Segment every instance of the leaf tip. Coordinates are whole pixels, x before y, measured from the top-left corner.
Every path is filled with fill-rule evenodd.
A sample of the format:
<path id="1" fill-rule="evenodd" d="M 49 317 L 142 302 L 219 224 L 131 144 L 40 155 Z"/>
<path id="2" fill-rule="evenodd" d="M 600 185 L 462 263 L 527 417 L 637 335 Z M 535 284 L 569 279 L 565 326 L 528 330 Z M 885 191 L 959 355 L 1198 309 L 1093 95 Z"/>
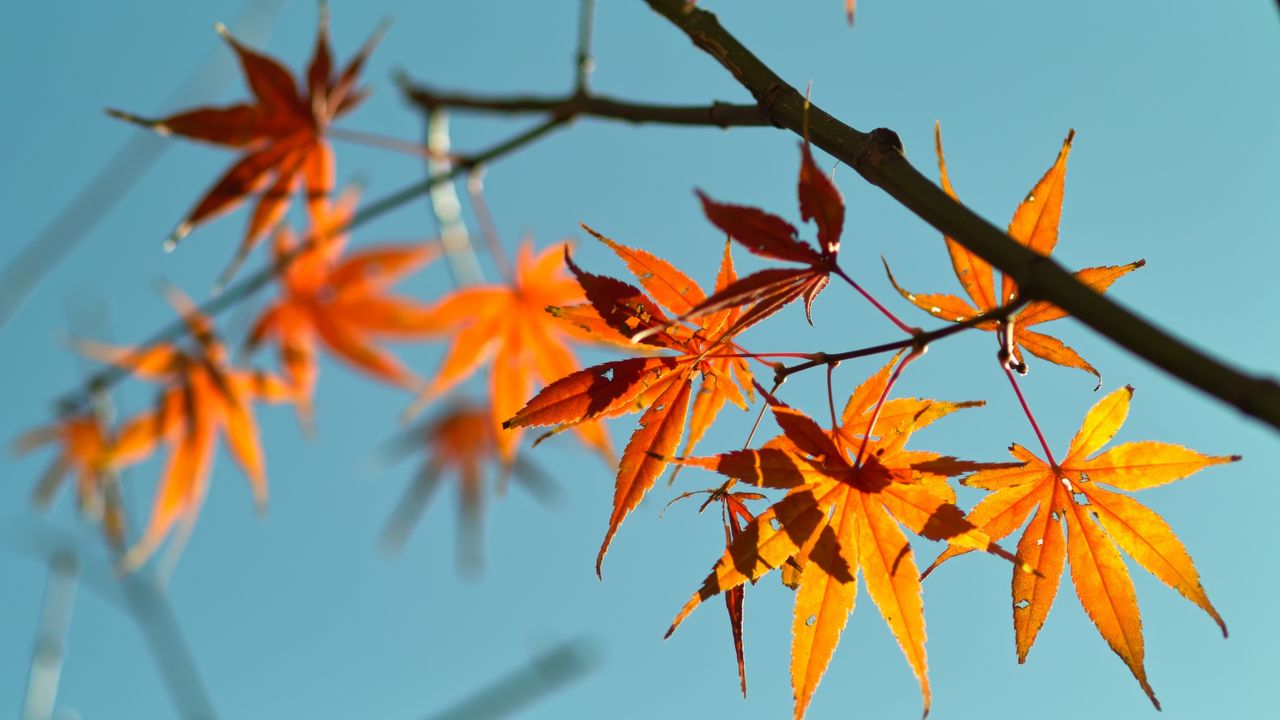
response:
<path id="1" fill-rule="evenodd" d="M 1096 382 L 1093 392 L 1097 392 L 1102 387 L 1103 379 L 1099 371 L 1085 361 L 1083 370 L 1095 376 Z M 1129 389 L 1130 397 L 1132 394 L 1132 387 L 1125 385 Z M 1025 368 L 1021 374 L 1025 375 L 1026 373 Z"/>

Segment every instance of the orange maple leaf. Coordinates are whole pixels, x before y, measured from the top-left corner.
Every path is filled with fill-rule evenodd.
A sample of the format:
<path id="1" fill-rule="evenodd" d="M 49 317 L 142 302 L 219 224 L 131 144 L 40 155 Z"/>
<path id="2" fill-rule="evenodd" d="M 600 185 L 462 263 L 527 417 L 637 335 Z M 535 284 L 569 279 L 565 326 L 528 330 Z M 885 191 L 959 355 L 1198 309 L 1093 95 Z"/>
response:
<path id="1" fill-rule="evenodd" d="M 123 567 L 134 570 L 146 561 L 180 519 L 187 529 L 193 526 L 204 498 L 218 431 L 223 430 L 232 455 L 248 476 L 258 508 L 266 508 L 267 490 L 264 460 L 251 407 L 255 400 L 278 402 L 293 400 L 293 391 L 284 380 L 263 371 L 231 368 L 226 348 L 216 337 L 211 319 L 199 313 L 194 304 L 177 290 L 169 291 L 169 300 L 179 311 L 197 345 L 190 352 L 166 342 L 139 349 L 118 347 L 91 341 L 79 341 L 78 350 L 91 357 L 127 369 L 139 378 L 163 383 L 155 408 L 133 422 L 126 433 L 145 433 L 151 443 L 163 440 L 171 446 L 169 463 L 155 497 L 148 525 L 139 541 L 120 559 Z"/>
<path id="2" fill-rule="evenodd" d="M 676 617 L 667 636 L 702 602 L 719 593 L 732 591 L 793 560 L 801 568 L 793 623 L 792 670 L 796 718 L 802 717 L 834 651 L 857 595 L 857 575 L 860 568 L 869 592 L 898 641 L 920 684 L 926 713 L 930 705 L 922 595 L 913 553 L 898 524 L 924 537 L 991 552 L 1013 559 L 963 516 L 945 479 L 982 466 L 927 452 L 907 450 L 903 447 L 914 431 L 955 410 L 981 403 L 950 403 L 908 398 L 880 401 L 890 380 L 891 362 L 856 389 L 845 408 L 842 425 L 829 433 L 801 412 L 773 400 L 770 407 L 784 434 L 759 449 L 745 449 L 702 458 L 685 458 L 680 462 L 713 470 L 732 479 L 767 488 L 788 490 L 785 497 L 758 515 L 730 545 L 701 586 Z"/>
<path id="3" fill-rule="evenodd" d="M 1000 293 L 996 294 L 993 266 L 949 237 L 944 236 L 955 274 L 974 305 L 959 297 L 948 294 L 916 294 L 903 289 L 889 271 L 889 279 L 897 291 L 911 303 L 939 318 L 954 322 L 963 322 L 1016 300 L 1019 288 L 1009 275 L 1002 275 Z M 1057 243 L 1067 163 L 1074 135 L 1072 130 L 1066 138 L 1056 160 L 1018 207 L 1008 228 L 1009 236 L 1039 255 L 1049 256 Z M 1000 332 L 1011 328 L 1010 366 L 1025 375 L 1026 369 L 1020 349 L 1053 363 L 1090 372 L 1101 382 L 1100 373 L 1073 349 L 1054 337 L 1033 331 L 1028 327 L 1064 317 L 1067 313 L 1049 302 L 1035 300 L 1003 323 L 990 321 L 975 325 L 979 329 Z M 1099 293 L 1104 292 L 1118 278 L 1144 265 L 1144 259 L 1124 265 L 1087 268 L 1073 274 L 1078 280 Z M 952 197 L 956 197 L 948 176 L 942 148 L 940 126 L 935 126 L 935 138 L 943 191 Z"/>
<path id="4" fill-rule="evenodd" d="M 277 338 L 284 372 L 297 391 L 296 404 L 304 426 L 312 423 L 312 399 L 317 372 L 316 355 L 317 340 L 338 358 L 380 380 L 407 388 L 416 388 L 423 382 L 391 354 L 374 343 L 377 337 L 418 337 L 437 327 L 426 306 L 385 294 L 391 285 L 438 256 L 438 246 L 425 244 L 375 246 L 345 255 L 346 235 L 340 232 L 354 212 L 356 193 L 344 193 L 332 210 L 320 212 L 321 225 L 314 227 L 301 252 L 292 232 L 286 227 L 277 232 L 274 250 L 277 265 L 283 265 L 280 299 L 264 310 L 252 329 L 246 345 L 252 350 L 269 337 Z"/>
<path id="5" fill-rule="evenodd" d="M 1126 386 L 1102 398 L 1089 410 L 1062 463 L 1046 462 L 1017 443 L 1009 448 L 1019 463 L 1011 467 L 979 471 L 963 480 L 962 484 L 993 491 L 971 511 L 967 519 L 996 541 L 1009 535 L 1031 517 L 1017 547 L 1018 558 L 1039 571 L 1034 574 L 1015 573 L 1012 584 L 1013 617 L 1018 661 L 1024 663 L 1055 599 L 1064 564 L 1069 561 L 1075 590 L 1086 612 L 1113 651 L 1124 661 L 1156 707 L 1160 707 L 1146 676 L 1140 614 L 1132 581 L 1117 546 L 1152 574 L 1204 610 L 1227 635 L 1226 625 L 1209 601 L 1189 554 L 1164 519 L 1126 495 L 1102 488 L 1103 484 L 1127 492 L 1166 484 L 1213 465 L 1239 460 L 1239 456 L 1207 456 L 1177 445 L 1155 442 L 1125 443 L 1098 453 L 1126 420 L 1133 390 Z M 948 548 L 925 573 L 951 557 L 968 552 L 965 548 Z"/>
<path id="6" fill-rule="evenodd" d="M 54 424 L 36 428 L 25 433 L 14 442 L 15 451 L 24 453 L 48 444 L 57 443 L 60 448 L 53 462 L 40 479 L 33 493 L 32 501 L 39 509 L 47 508 L 58 490 L 72 472 L 76 473 L 76 493 L 81 513 L 94 522 L 101 522 L 107 540 L 118 549 L 124 545 L 127 529 L 116 477 L 119 470 L 143 459 L 149 454 L 154 444 L 145 423 L 136 422 L 128 423 L 116 433 L 109 432 L 96 412 L 88 412 L 64 417 Z"/>
<path id="7" fill-rule="evenodd" d="M 406 436 L 411 442 L 402 445 L 402 449 L 426 447 L 427 461 L 398 505 L 382 533 L 382 544 L 391 551 L 399 551 L 420 519 L 445 474 L 453 470 L 457 474 L 460 519 L 458 555 L 459 568 L 466 570 L 478 569 L 481 559 L 481 523 L 484 505 L 484 465 L 490 460 L 499 457 L 498 440 L 492 421 L 492 410 L 485 406 L 460 403 L 449 408 L 422 428 Z M 502 477 L 510 473 L 541 501 L 550 501 L 559 493 L 558 488 L 531 463 L 518 457 L 511 463 L 502 462 Z"/>
<path id="8" fill-rule="evenodd" d="M 283 218 L 294 192 L 303 185 L 314 225 L 320 225 L 320 213 L 326 206 L 334 184 L 333 152 L 324 134 L 330 122 L 353 109 L 368 93 L 355 87 L 358 75 L 381 35 L 377 31 L 345 67 L 335 73 L 328 39 L 328 14 L 322 11 L 314 51 L 306 72 L 305 88 L 300 88 L 286 68 L 276 60 L 241 45 L 221 23 L 216 28 L 236 54 L 255 100 L 226 107 L 201 107 L 160 119 L 149 119 L 110 109 L 110 115 L 150 128 L 163 135 L 175 134 L 196 140 L 243 150 L 245 154 L 223 175 L 170 234 L 165 249 L 171 249 L 198 224 L 236 207 L 254 193 L 261 193 L 236 256 L 223 278 L 224 282 L 258 241 Z"/>
<path id="9" fill-rule="evenodd" d="M 707 298 L 699 285 L 670 263 L 650 253 L 623 245 L 585 228 L 617 253 L 652 297 L 624 281 L 585 272 L 567 260 L 588 300 L 613 337 L 630 337 L 650 349 L 672 350 L 676 355 L 640 357 L 608 362 L 563 376 L 546 387 L 503 424 L 508 428 L 555 425 L 568 426 L 643 410 L 639 425 L 623 451 L 616 478 L 614 505 L 606 534 L 597 558 L 597 574 L 612 538 L 623 520 L 642 500 L 679 446 L 690 409 L 694 374 L 702 375 L 689 438 L 695 445 L 727 400 L 745 410 L 752 393 L 752 375 L 742 354 L 731 339 L 742 328 L 741 313 L 737 307 L 721 308 L 702 316 L 697 324 L 687 325 L 668 318 L 662 307 L 674 313 L 687 313 Z M 736 278 L 727 246 L 716 287 L 730 287 Z"/>
<path id="10" fill-rule="evenodd" d="M 501 459 L 508 464 L 515 460 L 521 432 L 501 432 L 504 420 L 514 414 L 530 393 L 535 382 L 544 385 L 574 373 L 580 367 L 571 349 L 572 326 L 548 312 L 549 308 L 583 301 L 582 289 L 564 270 L 567 246 L 553 246 L 536 255 L 529 241 L 520 245 L 511 282 L 462 288 L 445 297 L 428 314 L 426 322 L 453 336 L 452 343 L 431 383 L 425 387 L 406 414 L 410 415 L 475 373 L 488 359 L 494 362 L 490 373 L 491 421 Z M 588 423 L 576 428 L 584 443 L 611 458 L 613 452 L 606 432 L 600 423 Z"/>

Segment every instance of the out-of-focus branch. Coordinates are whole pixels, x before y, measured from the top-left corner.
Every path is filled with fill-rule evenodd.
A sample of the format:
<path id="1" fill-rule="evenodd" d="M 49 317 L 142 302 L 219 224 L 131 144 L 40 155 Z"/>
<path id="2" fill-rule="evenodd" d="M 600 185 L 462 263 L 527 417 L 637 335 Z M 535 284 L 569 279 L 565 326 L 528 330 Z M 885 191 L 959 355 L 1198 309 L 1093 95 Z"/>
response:
<path id="1" fill-rule="evenodd" d="M 598 665 L 598 653 L 593 642 L 579 639 L 565 642 L 534 658 L 525 666 L 501 678 L 451 708 L 428 716 L 428 720 L 497 720 L 525 708 L 560 687 L 584 676 Z"/>
<path id="2" fill-rule="evenodd" d="M 80 559 L 73 563 L 72 577 L 76 584 L 87 589 L 112 606 L 129 613 L 138 626 L 175 710 L 174 716 L 187 720 L 214 720 L 216 712 L 172 608 L 163 592 L 151 579 L 136 573 L 122 576 L 94 559 L 99 556 L 77 536 L 56 530 L 44 522 L 33 521 L 8 526 L 2 542 L 27 555 L 56 558 L 63 556 Z M 66 596 L 68 611 L 70 597 Z"/>
<path id="3" fill-rule="evenodd" d="M 44 600 L 29 672 L 22 716 L 24 720 L 48 720 L 53 716 L 65 652 L 65 642 L 71 618 L 77 584 L 77 563 L 74 554 L 59 550 L 50 560 Z"/>
<path id="4" fill-rule="evenodd" d="M 594 68 L 594 62 L 591 49 L 594 30 L 594 22 L 595 0 L 581 0 L 579 18 L 578 46 L 575 55 L 575 94 L 586 94 L 590 75 Z"/>
<path id="5" fill-rule="evenodd" d="M 440 240 L 456 285 L 465 285 L 481 281 L 482 275 L 467 227 L 462 217 L 462 208 L 453 180 L 434 185 L 429 194 L 430 209 L 439 231 Z M 442 110 L 427 112 L 425 121 L 428 177 L 452 173 L 452 161 L 449 157 L 450 142 L 447 114 Z"/>

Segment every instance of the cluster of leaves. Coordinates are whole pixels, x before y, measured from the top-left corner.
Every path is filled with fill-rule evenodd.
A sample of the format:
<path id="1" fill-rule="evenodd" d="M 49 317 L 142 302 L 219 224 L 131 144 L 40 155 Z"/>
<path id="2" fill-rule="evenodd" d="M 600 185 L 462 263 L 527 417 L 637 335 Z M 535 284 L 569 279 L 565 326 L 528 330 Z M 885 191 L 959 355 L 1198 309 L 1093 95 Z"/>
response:
<path id="1" fill-rule="evenodd" d="M 176 528 L 192 528 L 205 494 L 219 431 L 264 507 L 267 496 L 265 461 L 252 412 L 256 402 L 292 403 L 304 428 L 313 426 L 319 349 L 376 379 L 417 393 L 407 416 L 450 392 L 488 363 L 488 400 L 453 404 L 413 434 L 429 459 L 383 537 L 391 545 L 401 544 L 447 470 L 457 471 L 466 537 L 473 536 L 484 498 L 484 464 L 546 491 L 519 452 L 522 428 L 573 429 L 583 443 L 616 465 L 614 498 L 595 566 L 598 573 L 615 534 L 668 468 L 693 466 L 724 476 L 721 485 L 693 492 L 720 506 L 726 546 L 707 577 L 675 618 L 668 635 L 704 600 L 724 594 L 743 693 L 747 690 L 742 626 L 746 587 L 776 568 L 796 594 L 791 669 L 796 718 L 803 717 L 856 602 L 859 574 L 918 678 L 926 712 L 930 703 L 921 579 L 908 534 L 947 545 L 923 575 L 950 559 L 976 549 L 998 555 L 1012 564 L 1012 604 L 1018 659 L 1024 661 L 1053 603 L 1065 562 L 1086 613 L 1155 703 L 1143 664 L 1143 643 L 1136 597 L 1120 550 L 1203 609 L 1226 631 L 1181 543 L 1162 519 L 1124 493 L 1161 485 L 1236 457 L 1214 457 L 1164 443 L 1134 442 L 1104 450 L 1127 416 L 1131 387 L 1108 394 L 1091 409 L 1061 462 L 1055 460 L 1020 392 L 1014 372 L 1027 372 L 1022 352 L 1102 377 L 1075 349 L 1028 328 L 1066 315 L 1003 277 L 997 294 L 993 267 L 948 237 L 944 244 L 968 301 L 953 295 L 911 293 L 889 279 L 904 298 L 933 316 L 1000 337 L 999 366 L 1009 377 L 1045 455 L 1013 445 L 1014 462 L 980 462 L 906 447 L 916 430 L 982 401 L 947 402 L 893 395 L 900 376 L 936 336 L 901 323 L 839 266 L 838 257 L 846 219 L 843 198 L 803 144 L 797 192 L 801 219 L 816 228 L 816 245 L 777 214 L 699 196 L 707 219 L 728 238 L 710 294 L 672 261 L 585 229 L 620 258 L 639 284 L 588 272 L 573 261 L 568 243 L 538 251 L 521 245 L 511 274 L 501 282 L 458 289 L 431 302 L 391 294 L 392 286 L 437 257 L 435 244 L 382 245 L 351 252 L 345 236 L 357 203 L 354 192 L 336 193 L 327 127 L 365 97 L 356 80 L 377 35 L 341 70 L 335 70 L 323 19 L 302 90 L 284 66 L 224 35 L 239 59 L 255 100 L 223 108 L 198 108 L 155 121 L 112 112 L 157 131 L 235 148 L 244 153 L 177 227 L 169 242 L 259 194 L 242 242 L 222 280 L 271 232 L 279 295 L 255 321 L 245 346 L 278 345 L 281 374 L 238 366 L 216 334 L 213 321 L 176 289 L 168 294 L 186 326 L 189 340 L 126 349 L 84 340 L 80 351 L 160 386 L 155 406 L 110 428 L 93 412 L 71 414 L 18 440 L 23 449 L 56 442 L 60 451 L 35 494 L 46 505 L 65 476 L 75 470 L 80 505 L 104 527 L 127 569 L 142 565 Z M 872 303 L 907 337 L 848 356 L 901 351 L 854 389 L 838 417 L 828 371 L 829 428 L 776 395 L 787 374 L 837 362 L 823 353 L 754 353 L 741 346 L 741 334 L 798 300 L 807 314 L 834 274 Z M 1056 245 L 1072 134 L 1053 163 L 1015 212 L 1008 234 L 1037 254 L 1047 257 Z M 170 455 L 145 530 L 130 546 L 115 475 L 165 445 Z M 759 445 L 705 456 L 693 454 L 728 403 L 747 410 L 759 400 L 782 433 Z M 379 343 L 432 338 L 449 342 L 440 366 L 424 381 Z M 1143 262 L 1083 269 L 1076 277 L 1100 293 Z M 634 413 L 639 421 L 617 461 L 602 421 Z M 622 349 L 628 356 L 581 369 L 571 346 L 585 343 Z M 296 192 L 303 190 L 311 230 L 300 237 L 280 224 Z M 734 243 L 761 259 L 789 263 L 739 277 L 731 252 Z M 956 480 L 992 493 L 968 513 L 956 505 Z M 753 361 L 774 373 L 772 390 L 756 380 Z M 941 186 L 954 197 L 938 134 Z M 1026 525 L 1012 552 L 996 543 Z M 771 362 L 777 356 L 804 360 L 791 368 Z"/>
<path id="2" fill-rule="evenodd" d="M 983 404 L 891 397 L 902 370 L 923 352 L 928 336 L 890 317 L 912 337 L 897 345 L 912 352 L 891 361 L 856 388 L 828 430 L 754 381 L 745 361 L 764 357 L 744 350 L 736 339 L 743 330 L 798 299 L 808 311 L 833 274 L 862 290 L 836 263 L 845 212 L 840 194 L 803 146 L 798 191 L 801 218 L 815 222 L 819 250 L 801 238 L 792 224 L 760 209 L 719 203 L 700 193 L 707 219 L 747 250 L 763 258 L 801 263 L 801 268 L 769 268 L 739 279 L 734 276 L 728 247 L 714 293 L 710 295 L 668 261 L 589 231 L 617 253 L 644 288 L 570 267 L 608 328 L 661 355 L 605 362 L 553 382 L 507 422 L 507 427 L 566 425 L 633 412 L 643 413 L 617 468 L 615 498 L 599 560 L 619 527 L 671 461 L 716 472 L 728 478 L 721 486 L 703 491 L 720 506 L 727 547 L 700 588 L 675 618 L 668 636 L 703 600 L 724 593 L 744 692 L 746 685 L 741 626 L 745 587 L 775 568 L 796 592 L 791 666 L 796 718 L 803 716 L 854 606 L 859 573 L 921 684 L 926 712 L 930 704 L 921 582 L 911 545 L 901 529 L 949 547 L 930 567 L 974 549 L 990 552 L 1013 562 L 1013 604 L 1019 659 L 1023 660 L 1052 602 L 1062 568 L 1064 523 L 1077 593 L 1100 632 L 1156 703 L 1145 674 L 1137 602 L 1117 546 L 1222 623 L 1206 597 L 1188 555 L 1164 521 L 1126 496 L 1101 489 L 1098 482 L 1131 491 L 1168 482 L 1236 457 L 1213 457 L 1163 443 L 1131 443 L 1095 455 L 1124 421 L 1130 388 L 1106 396 L 1089 414 L 1062 464 L 1014 446 L 1015 463 L 978 463 L 905 447 L 913 432 L 957 410 Z M 977 308 L 952 295 L 915 295 L 892 283 L 908 301 L 937 317 L 1000 334 L 1000 365 L 1018 388 L 1012 371 L 1027 373 L 1022 349 L 1053 363 L 1100 375 L 1081 356 L 1055 338 L 1025 329 L 1066 315 L 1051 304 L 1020 296 L 1016 283 L 1006 276 L 997 296 L 992 266 L 946 237 L 956 275 Z M 760 446 L 697 458 L 692 451 L 726 400 L 745 400 L 755 385 L 783 433 Z M 1057 159 L 1018 207 L 1008 233 L 1036 253 L 1047 256 L 1057 242 L 1067 158 L 1073 137 L 1069 135 Z M 1100 293 L 1143 262 L 1081 270 L 1076 276 Z M 958 507 L 951 477 L 968 485 L 998 491 L 968 514 Z M 738 482 L 786 494 L 757 514 L 748 505 L 768 498 L 763 492 L 733 490 Z M 1015 554 L 995 544 L 1034 516 Z M 695 375 L 707 408 L 688 410 Z M 680 457 L 675 457 L 688 416 L 690 437 Z M 938 136 L 943 188 L 952 193 Z M 733 374 L 718 364 L 733 361 Z"/>
<path id="3" fill-rule="evenodd" d="M 221 286 L 265 235 L 274 231 L 272 257 L 279 294 L 258 316 L 243 345 L 251 352 L 269 343 L 277 346 L 281 375 L 236 365 L 215 332 L 213 321 L 177 290 L 169 292 L 193 341 L 124 349 L 84 339 L 77 344 L 80 352 L 161 386 L 154 407 L 111 428 L 95 412 L 76 413 L 26 435 L 16 444 L 23 451 L 51 441 L 61 444 L 60 455 L 35 494 L 43 507 L 69 469 L 79 471 L 79 501 L 89 517 L 100 518 L 113 545 L 123 550 L 121 566 L 131 570 L 144 564 L 177 526 L 190 533 L 206 492 L 219 428 L 249 480 L 259 508 L 266 508 L 266 466 L 251 408 L 258 402 L 293 403 L 304 430 L 313 430 L 319 350 L 376 379 L 420 394 L 413 411 L 465 379 L 492 358 L 492 399 L 480 406 L 454 405 L 416 431 L 416 443 L 429 451 L 423 475 L 433 486 L 444 470 L 456 470 L 467 517 L 478 517 L 483 462 L 497 458 L 502 477 L 531 478 L 535 473 L 517 462 L 518 432 L 500 432 L 502 421 L 514 413 L 533 390 L 533 382 L 545 383 L 573 372 L 578 366 L 569 345 L 587 335 L 577 328 L 582 319 L 559 318 L 543 311 L 549 305 L 572 307 L 585 301 L 581 288 L 566 272 L 560 245 L 535 255 L 528 244 L 520 249 L 514 275 L 503 283 L 462 289 L 433 304 L 391 294 L 391 287 L 440 255 L 434 241 L 348 249 L 347 229 L 356 211 L 358 192 L 334 193 L 335 158 L 325 134 L 330 122 L 354 108 L 367 93 L 357 85 L 359 72 L 377 41 L 376 34 L 346 67 L 335 69 L 327 37 L 327 16 L 323 16 L 304 82 L 298 84 L 282 64 L 237 42 L 221 25 L 218 29 L 239 60 L 254 101 L 221 108 L 203 107 L 154 121 L 113 110 L 111 114 L 156 131 L 243 150 L 243 157 L 206 193 L 166 242 L 167 249 L 198 225 L 257 196 L 249 226 L 231 264 L 217 281 Z M 119 471 L 148 457 L 163 445 L 170 453 L 145 530 L 131 545 L 116 486 Z M 442 366 L 427 383 L 380 344 L 383 340 L 420 341 L 441 338 L 453 342 Z M 300 237 L 281 221 L 298 190 L 303 192 L 311 229 Z M 613 451 L 601 425 L 588 422 L 577 429 L 585 442 L 609 458 Z M 388 538 L 406 534 L 398 519 Z M 592 311 L 584 306 L 579 312 L 590 323 Z M 402 507 L 396 518 L 416 515 Z"/>

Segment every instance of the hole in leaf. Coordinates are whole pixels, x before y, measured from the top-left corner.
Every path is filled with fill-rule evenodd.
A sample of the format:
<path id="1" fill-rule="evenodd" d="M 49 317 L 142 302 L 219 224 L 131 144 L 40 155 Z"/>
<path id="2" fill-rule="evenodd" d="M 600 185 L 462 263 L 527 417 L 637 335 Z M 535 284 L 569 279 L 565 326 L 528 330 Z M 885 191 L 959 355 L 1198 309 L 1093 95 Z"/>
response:
<path id="1" fill-rule="evenodd" d="M 806 626 L 813 626 L 816 622 L 816 615 L 810 614 L 805 622 Z"/>
<path id="2" fill-rule="evenodd" d="M 1020 610 L 1027 609 L 1030 605 L 1029 600 L 1023 599 L 1014 604 L 1014 609 Z"/>

